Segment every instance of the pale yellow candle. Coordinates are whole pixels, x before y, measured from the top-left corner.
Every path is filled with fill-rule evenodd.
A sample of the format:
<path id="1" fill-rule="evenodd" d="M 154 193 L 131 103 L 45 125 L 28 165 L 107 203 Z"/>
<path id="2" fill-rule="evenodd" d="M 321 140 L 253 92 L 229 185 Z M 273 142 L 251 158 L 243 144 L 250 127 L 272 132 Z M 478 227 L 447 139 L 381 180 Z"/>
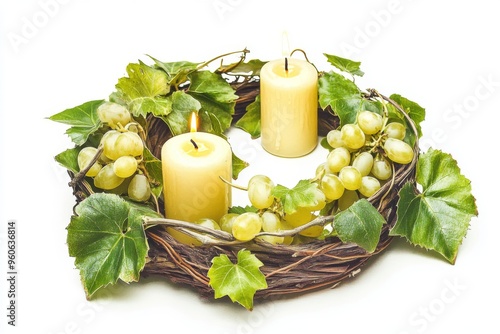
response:
<path id="1" fill-rule="evenodd" d="M 230 186 L 223 182 L 220 177 L 231 181 L 232 169 L 232 156 L 231 149 L 227 141 L 222 138 L 212 134 L 199 132 L 193 132 L 175 136 L 168 140 L 162 148 L 162 168 L 164 187 L 165 215 L 167 218 L 193 222 L 201 218 L 210 218 L 218 221 L 226 213 L 231 205 L 231 191 Z"/>
<path id="2" fill-rule="evenodd" d="M 263 66 L 260 73 L 261 123 L 261 142 L 264 149 L 275 155 L 285 157 L 298 157 L 310 153 L 316 146 L 318 141 L 317 132 L 318 92 L 317 86 L 318 74 L 315 68 L 308 62 L 299 59 L 289 58 L 286 71 L 285 66 L 285 59 L 270 61 Z"/>

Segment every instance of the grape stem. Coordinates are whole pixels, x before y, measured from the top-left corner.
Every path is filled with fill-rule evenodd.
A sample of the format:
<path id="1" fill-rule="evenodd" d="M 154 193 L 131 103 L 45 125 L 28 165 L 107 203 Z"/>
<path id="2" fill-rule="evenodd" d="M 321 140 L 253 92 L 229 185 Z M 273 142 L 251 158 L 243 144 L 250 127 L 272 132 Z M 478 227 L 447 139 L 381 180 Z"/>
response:
<path id="1" fill-rule="evenodd" d="M 233 187 L 240 190 L 248 191 L 248 189 L 249 188 L 238 185 L 232 183 L 221 176 L 218 177 L 225 183 L 231 186 L 232 187 Z"/>
<path id="2" fill-rule="evenodd" d="M 84 178 L 86 174 L 94 164 L 99 158 L 103 151 L 103 148 L 101 144 L 97 149 L 96 153 L 94 156 L 87 165 L 86 167 L 79 171 L 69 183 L 69 186 L 73 188 Z"/>

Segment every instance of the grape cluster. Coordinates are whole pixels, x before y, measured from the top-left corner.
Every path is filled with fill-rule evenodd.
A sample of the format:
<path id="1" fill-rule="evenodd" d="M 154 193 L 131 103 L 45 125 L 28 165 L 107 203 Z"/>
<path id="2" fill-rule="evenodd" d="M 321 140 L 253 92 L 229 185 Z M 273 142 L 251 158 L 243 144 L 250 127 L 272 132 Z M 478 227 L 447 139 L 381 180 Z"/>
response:
<path id="1" fill-rule="evenodd" d="M 405 125 L 396 121 L 389 122 L 387 117 L 370 111 L 363 111 L 358 114 L 356 123 L 345 125 L 329 132 L 326 139 L 331 148 L 326 160 L 316 169 L 316 176 L 310 182 L 316 182 L 320 191 L 316 192 L 314 201 L 317 205 L 308 207 L 300 206 L 292 213 L 286 215 L 279 200 L 273 196 L 274 183 L 268 176 L 256 175 L 250 179 L 247 189 L 249 200 L 256 212 L 246 212 L 241 214 L 231 213 L 225 214 L 219 222 L 211 221 L 211 227 L 231 233 L 237 240 L 244 241 L 253 240 L 259 232 L 279 232 L 299 227 L 315 219 L 323 208 L 333 213 L 347 209 L 359 199 L 371 197 L 379 190 L 384 182 L 388 182 L 394 174 L 394 164 L 408 164 L 413 160 L 414 150 L 404 140 L 406 133 Z M 262 235 L 257 238 L 273 244 L 288 244 L 309 238 L 316 238 L 323 233 L 323 226 L 312 226 L 302 230 L 297 237 L 289 237 Z"/>
<path id="2" fill-rule="evenodd" d="M 393 163 L 408 164 L 413 160 L 414 152 L 411 146 L 404 141 L 406 134 L 406 128 L 404 124 L 394 121 L 388 123 L 388 118 L 377 113 L 369 111 L 362 111 L 357 116 L 356 124 L 346 124 L 339 129 L 331 130 L 327 135 L 326 140 L 332 149 L 328 155 L 325 163 L 321 164 L 316 171 L 316 178 L 329 203 L 335 202 L 338 210 L 344 210 L 361 197 L 370 197 L 378 191 L 383 183 L 391 179 L 394 168 Z"/>
<path id="3" fill-rule="evenodd" d="M 100 189 L 121 195 L 125 194 L 133 200 L 141 202 L 147 201 L 151 195 L 151 188 L 148 179 L 140 170 L 139 165 L 142 161 L 144 146 L 143 140 L 137 132 L 138 127 L 130 113 L 125 107 L 119 104 L 111 102 L 105 102 L 98 107 L 97 113 L 99 118 L 109 129 L 103 136 L 100 142 L 100 147 L 102 147 L 102 153 L 89 169 L 85 175 L 93 178 L 94 186 Z M 89 146 L 82 149 L 78 155 L 78 165 L 81 170 L 85 169 L 94 159 L 98 152 L 98 148 Z"/>

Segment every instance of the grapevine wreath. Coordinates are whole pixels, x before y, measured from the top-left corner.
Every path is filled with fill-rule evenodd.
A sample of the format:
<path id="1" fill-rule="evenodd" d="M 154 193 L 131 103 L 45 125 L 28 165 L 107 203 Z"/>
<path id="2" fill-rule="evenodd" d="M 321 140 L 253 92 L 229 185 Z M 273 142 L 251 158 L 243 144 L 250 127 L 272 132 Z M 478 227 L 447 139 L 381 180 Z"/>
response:
<path id="1" fill-rule="evenodd" d="M 53 115 L 50 119 L 70 126 L 66 133 L 76 145 L 55 156 L 56 161 L 69 171 L 70 184 L 77 202 L 66 233 L 69 255 L 75 259 L 87 297 L 91 298 L 97 290 L 121 280 L 128 283 L 150 275 L 166 277 L 173 282 L 192 286 L 202 297 L 219 298 L 225 296 L 251 310 L 255 299 L 299 293 L 335 286 L 345 279 L 354 276 L 370 258 L 386 249 L 394 236 L 404 237 L 412 244 L 437 252 L 453 264 L 472 217 L 478 215 L 469 180 L 462 175 L 456 161 L 448 154 L 436 149 L 421 152 L 418 143 L 425 111 L 420 105 L 398 94 L 386 96 L 374 89 L 362 90 L 355 83 L 355 76 L 363 76 L 359 63 L 333 55 L 324 54 L 333 68 L 329 71 L 318 71 L 318 135 L 322 137 L 321 145 L 329 150 L 324 160 L 311 167 L 311 179 L 301 180 L 291 188 L 277 184 L 264 175 L 254 175 L 246 186 L 237 185 L 238 174 L 248 164 L 232 153 L 232 180 L 223 179 L 219 181 L 247 190 L 250 203 L 244 207 L 232 207 L 217 221 L 207 218 L 192 222 L 165 218 L 161 152 L 163 144 L 173 137 L 189 131 L 188 120 L 194 111 L 199 120 L 200 130 L 226 139 L 225 133 L 232 125 L 245 130 L 255 139 L 261 135 L 260 71 L 266 62 L 255 59 L 247 60 L 247 49 L 222 55 L 203 63 L 185 61 L 163 62 L 151 57 L 152 66 L 141 61 L 127 65 L 127 76 L 119 79 L 115 91 L 105 100 L 90 101 Z M 222 60 L 236 54 L 239 60 L 225 65 Z M 217 69 L 208 69 L 216 60 L 221 62 Z"/>

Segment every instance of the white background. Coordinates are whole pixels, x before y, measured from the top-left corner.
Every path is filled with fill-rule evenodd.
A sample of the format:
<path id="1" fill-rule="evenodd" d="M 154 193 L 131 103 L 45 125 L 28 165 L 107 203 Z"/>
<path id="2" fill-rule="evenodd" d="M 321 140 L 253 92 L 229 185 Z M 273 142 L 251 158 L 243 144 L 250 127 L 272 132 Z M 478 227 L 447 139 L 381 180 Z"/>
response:
<path id="1" fill-rule="evenodd" d="M 182 1 L 5 0 L 0 3 L 0 112 L 1 182 L 0 221 L 2 246 L 0 256 L 0 328 L 2 333 L 49 333 L 171 332 L 176 325 L 183 332 L 224 333 L 328 332 L 349 333 L 409 333 L 498 332 L 498 301 L 500 297 L 497 272 L 499 227 L 493 204 L 499 187 L 496 166 L 492 161 L 497 149 L 500 94 L 500 76 L 498 38 L 500 27 L 495 2 L 486 0 L 464 1 L 397 0 L 351 1 L 186 0 Z M 467 177 L 471 179 L 480 213 L 473 221 L 453 266 L 441 258 L 399 240 L 362 270 L 360 275 L 337 288 L 292 298 L 257 303 L 252 313 L 226 299 L 204 302 L 191 290 L 160 279 L 145 279 L 138 283 L 105 289 L 95 301 L 86 301 L 77 270 L 67 252 L 66 231 L 74 202 L 65 172 L 52 157 L 73 145 L 64 134 L 66 126 L 46 120 L 48 116 L 90 100 L 107 98 L 129 62 L 148 61 L 147 54 L 164 61 L 202 61 L 223 53 L 248 47 L 251 51 L 249 57 L 269 60 L 281 56 L 281 37 L 284 30 L 288 31 L 291 48 L 302 48 L 320 69 L 330 69 L 321 53 L 330 53 L 362 61 L 365 76 L 357 81 L 362 88 L 374 87 L 384 94 L 398 93 L 420 103 L 427 110 L 422 147 L 432 146 L 453 154 Z M 17 327 L 7 326 L 6 224 L 10 218 L 18 223 L 18 270 Z M 262 156 L 257 143 L 249 143 L 253 167 L 242 174 L 242 180 L 258 172 L 267 171 L 282 183 L 297 181 L 302 168 L 297 161 L 273 165 Z M 309 165 L 312 173 L 325 154 L 320 152 Z"/>

